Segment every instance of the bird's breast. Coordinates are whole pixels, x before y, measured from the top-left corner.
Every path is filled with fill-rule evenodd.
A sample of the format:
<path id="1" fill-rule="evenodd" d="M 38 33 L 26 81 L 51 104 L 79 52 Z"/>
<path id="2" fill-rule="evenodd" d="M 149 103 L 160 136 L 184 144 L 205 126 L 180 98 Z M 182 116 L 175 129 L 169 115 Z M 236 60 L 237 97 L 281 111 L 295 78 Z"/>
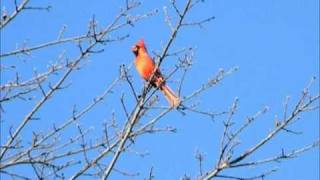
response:
<path id="1" fill-rule="evenodd" d="M 151 57 L 142 57 L 144 56 L 140 57 L 138 56 L 135 61 L 136 68 L 141 77 L 142 77 L 146 80 L 147 80 L 151 77 L 154 70 L 155 66 L 153 62 L 150 58 Z"/>

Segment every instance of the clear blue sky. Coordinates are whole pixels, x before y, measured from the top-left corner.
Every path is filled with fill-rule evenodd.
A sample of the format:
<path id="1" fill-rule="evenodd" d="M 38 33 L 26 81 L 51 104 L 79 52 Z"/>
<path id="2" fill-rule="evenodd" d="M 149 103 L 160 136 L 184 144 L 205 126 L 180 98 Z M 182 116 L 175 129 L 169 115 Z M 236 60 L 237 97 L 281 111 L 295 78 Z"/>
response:
<path id="1" fill-rule="evenodd" d="M 239 98 L 239 110 L 234 118 L 238 126 L 246 117 L 252 115 L 266 105 L 270 107 L 269 113 L 261 118 L 241 137 L 242 143 L 238 150 L 243 150 L 251 146 L 267 134 L 273 126 L 273 119 L 276 114 L 282 116 L 284 99 L 288 95 L 292 97 L 291 103 L 296 102 L 302 90 L 313 76 L 319 76 L 319 0 L 286 0 L 282 1 L 270 0 L 254 1 L 250 0 L 234 1 L 218 1 L 207 1 L 194 9 L 187 20 L 195 20 L 214 15 L 216 19 L 205 25 L 202 29 L 195 27 L 183 29 L 174 43 L 172 50 L 188 47 L 195 47 L 194 65 L 186 78 L 187 79 L 181 95 L 188 95 L 211 77 L 221 68 L 227 69 L 236 66 L 240 68 L 238 72 L 227 78 L 218 86 L 211 89 L 195 100 L 205 110 L 222 111 L 229 107 L 235 97 Z M 179 179 L 185 174 L 195 177 L 198 173 L 198 164 L 194 157 L 196 151 L 199 150 L 205 154 L 204 167 L 206 171 L 215 164 L 222 130 L 221 119 L 212 122 L 209 118 L 190 113 L 183 117 L 178 111 L 173 111 L 159 122 L 159 128 L 168 125 L 178 128 L 176 134 L 163 133 L 143 136 L 137 140 L 134 149 L 141 152 L 148 151 L 149 155 L 143 158 L 130 153 L 124 154 L 116 165 L 119 169 L 142 174 L 135 179 L 142 179 L 147 176 L 149 170 L 153 165 L 156 179 Z M 41 117 L 41 123 L 35 122 L 28 126 L 29 130 L 23 130 L 27 137 L 32 129 L 48 130 L 53 124 L 58 124 L 70 116 L 73 104 L 80 108 L 85 106 L 92 98 L 101 93 L 104 89 L 118 74 L 119 64 L 130 64 L 134 58 L 129 48 L 143 36 L 150 51 L 159 49 L 168 39 L 169 31 L 164 21 L 162 7 L 169 5 L 168 1 L 142 1 L 142 6 L 133 12 L 141 14 L 157 8 L 160 12 L 155 16 L 140 22 L 133 27 L 119 32 L 118 35 L 131 34 L 126 41 L 109 45 L 103 53 L 90 56 L 87 63 L 80 71 L 76 71 L 67 81 L 73 85 L 59 93 L 46 104 L 36 116 Z M 30 46 L 55 39 L 63 25 L 67 26 L 66 37 L 82 34 L 86 31 L 88 21 L 94 14 L 100 25 L 106 25 L 115 15 L 122 3 L 116 0 L 108 1 L 87 0 L 77 1 L 68 0 L 62 1 L 32 1 L 31 5 L 51 5 L 52 9 L 49 13 L 44 11 L 27 11 L 16 18 L 1 34 L 1 51 L 6 52 L 16 48 L 16 44 L 26 41 Z M 251 157 L 252 160 L 278 154 L 282 148 L 290 150 L 310 143 L 319 138 L 319 112 L 312 112 L 302 116 L 302 120 L 293 125 L 292 129 L 305 132 L 299 136 L 283 133 Z M 290 179 L 294 180 L 307 179 L 319 179 L 319 149 L 314 149 L 294 159 L 267 167 L 280 167 L 279 171 L 271 175 L 266 179 Z M 120 107 L 119 95 L 129 92 L 127 85 L 117 86 L 114 94 L 78 123 L 83 126 L 95 128 L 92 138 L 101 134 L 101 123 L 110 117 L 114 110 L 121 122 L 124 116 Z M 34 68 L 43 71 L 48 61 L 54 61 L 64 48 L 70 58 L 75 57 L 77 51 L 69 45 L 36 52 L 25 62 L 13 57 L 5 59 L 2 63 L 6 65 L 17 65 L 17 69 L 25 76 L 30 77 Z M 6 111 L 2 116 L 5 121 L 19 122 L 34 104 L 30 102 L 18 101 L 17 103 L 5 105 Z M 267 170 L 266 165 L 256 169 L 246 169 L 239 171 L 230 171 L 230 175 L 251 175 Z M 134 86 L 138 91 L 142 88 L 143 83 L 133 69 Z M 170 70 L 176 59 L 168 59 L 163 65 L 164 72 Z M 2 143 L 7 134 L 8 124 L 3 124 L 1 135 Z M 67 137 L 77 132 L 75 125 L 63 135 Z M 319 92 L 319 78 L 311 90 L 314 94 Z M 10 72 L 2 75 L 2 83 L 12 78 Z M 10 9 L 10 1 L 1 1 L 1 6 Z M 111 179 L 126 178 L 114 172 Z M 127 104 L 132 107 L 132 101 Z M 175 83 L 171 86 L 176 89 Z M 165 105 L 166 101 L 160 100 Z"/>

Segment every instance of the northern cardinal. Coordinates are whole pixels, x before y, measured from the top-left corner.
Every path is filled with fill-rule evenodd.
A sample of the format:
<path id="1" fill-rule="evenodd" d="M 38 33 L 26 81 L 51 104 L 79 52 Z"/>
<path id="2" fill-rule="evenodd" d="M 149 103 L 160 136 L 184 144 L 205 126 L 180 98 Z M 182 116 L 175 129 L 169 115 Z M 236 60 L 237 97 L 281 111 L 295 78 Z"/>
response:
<path id="1" fill-rule="evenodd" d="M 143 79 L 147 81 L 150 80 L 151 85 L 155 87 L 158 87 L 164 95 L 170 104 L 171 106 L 175 108 L 179 106 L 180 102 L 180 98 L 167 86 L 164 78 L 159 69 L 155 70 L 156 67 L 154 62 L 152 58 L 150 57 L 148 53 L 145 45 L 144 40 L 140 39 L 132 48 L 132 52 L 134 53 L 135 57 L 135 65 L 138 72 Z M 152 80 L 150 78 L 153 76 Z M 153 75 L 154 72 L 154 77 Z"/>

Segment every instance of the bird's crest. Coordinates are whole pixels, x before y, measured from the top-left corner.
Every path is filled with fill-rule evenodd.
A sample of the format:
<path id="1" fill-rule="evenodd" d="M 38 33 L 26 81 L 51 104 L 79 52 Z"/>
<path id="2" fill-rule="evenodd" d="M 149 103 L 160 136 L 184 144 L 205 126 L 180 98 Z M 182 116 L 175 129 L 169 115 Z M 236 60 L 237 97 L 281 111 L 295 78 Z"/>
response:
<path id="1" fill-rule="evenodd" d="M 136 45 L 140 47 L 145 47 L 145 44 L 143 39 L 140 39 L 137 43 Z"/>

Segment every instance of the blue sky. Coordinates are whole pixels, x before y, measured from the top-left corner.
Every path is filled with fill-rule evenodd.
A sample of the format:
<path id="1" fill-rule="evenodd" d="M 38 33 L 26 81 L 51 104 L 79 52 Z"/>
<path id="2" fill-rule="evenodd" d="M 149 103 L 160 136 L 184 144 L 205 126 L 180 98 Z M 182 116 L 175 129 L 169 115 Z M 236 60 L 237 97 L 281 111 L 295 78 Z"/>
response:
<path id="1" fill-rule="evenodd" d="M 198 4 L 187 18 L 187 21 L 198 20 L 214 15 L 216 18 L 202 28 L 192 27 L 182 29 L 172 47 L 172 51 L 187 47 L 195 48 L 194 64 L 186 77 L 185 85 L 182 92 L 182 96 L 189 94 L 198 88 L 217 72 L 220 68 L 227 69 L 237 66 L 240 70 L 226 78 L 222 83 L 206 92 L 192 102 L 200 104 L 199 108 L 206 110 L 223 111 L 231 105 L 235 97 L 239 98 L 239 109 L 235 117 L 236 125 L 240 125 L 246 118 L 266 106 L 270 107 L 270 111 L 249 128 L 241 137 L 242 143 L 239 147 L 239 152 L 255 144 L 272 129 L 274 116 L 283 114 L 283 103 L 286 96 L 291 96 L 291 106 L 298 100 L 302 90 L 314 75 L 318 77 L 311 89 L 312 94 L 319 92 L 319 0 L 288 0 L 280 1 L 272 0 L 254 1 L 250 0 L 236 1 L 220 1 L 216 0 Z M 103 53 L 91 55 L 82 69 L 73 73 L 67 81 L 73 85 L 60 92 L 46 104 L 36 116 L 41 117 L 41 123 L 32 123 L 23 132 L 27 138 L 33 128 L 45 131 L 55 124 L 62 123 L 71 113 L 72 107 L 75 103 L 79 109 L 87 104 L 105 89 L 119 73 L 119 65 L 132 63 L 134 57 L 129 48 L 139 39 L 144 38 L 149 50 L 160 50 L 162 45 L 168 40 L 169 30 L 164 21 L 162 6 L 169 6 L 169 1 L 142 1 L 142 6 L 132 12 L 139 14 L 158 9 L 158 13 L 154 16 L 137 23 L 134 27 L 120 31 L 114 36 L 131 34 L 127 40 L 109 45 Z M 205 154 L 204 168 L 208 171 L 215 163 L 223 127 L 221 121 L 225 117 L 217 118 L 213 123 L 209 118 L 196 114 L 188 113 L 184 116 L 176 110 L 161 120 L 158 126 L 163 127 L 169 125 L 177 128 L 177 133 L 173 134 L 164 133 L 144 135 L 136 141 L 134 149 L 140 152 L 148 151 L 149 155 L 143 158 L 130 153 L 123 155 L 116 166 L 121 169 L 131 172 L 140 172 L 139 180 L 147 176 L 149 170 L 153 165 L 156 179 L 179 179 L 185 174 L 195 177 L 198 173 L 198 164 L 193 155 L 198 150 Z M 19 16 L 1 32 L 1 53 L 15 49 L 18 43 L 27 42 L 28 45 L 34 45 L 55 39 L 63 25 L 67 26 L 65 38 L 85 33 L 89 19 L 94 15 L 100 25 L 106 25 L 116 14 L 122 2 L 114 0 L 108 2 L 83 0 L 79 1 L 64 0 L 66 1 L 31 1 L 31 5 L 39 6 L 52 5 L 51 11 L 26 11 Z M 301 116 L 302 120 L 292 125 L 292 129 L 305 132 L 300 136 L 282 133 L 251 157 L 252 160 L 278 154 L 282 148 L 290 150 L 310 143 L 319 138 L 319 112 L 311 112 Z M 319 179 L 319 149 L 314 149 L 295 159 L 258 168 L 229 171 L 231 175 L 252 175 L 273 167 L 280 167 L 279 171 L 271 175 L 268 179 Z M 134 105 L 126 83 L 117 87 L 111 96 L 78 123 L 85 127 L 94 127 L 91 138 L 101 135 L 101 123 L 109 118 L 114 110 L 120 123 L 125 116 L 120 108 L 120 93 L 126 93 L 129 108 Z M 16 65 L 19 72 L 25 77 L 30 77 L 35 67 L 41 72 L 46 68 L 47 63 L 56 59 L 61 52 L 65 50 L 68 57 L 75 57 L 78 52 L 71 43 L 66 45 L 36 52 L 24 61 L 15 57 L 3 59 L 3 65 Z M 6 111 L 2 117 L 4 121 L 18 122 L 32 108 L 34 102 L 19 101 L 6 104 Z M 168 58 L 162 65 L 163 71 L 168 72 L 177 61 L 173 58 Z M 132 70 L 134 85 L 138 91 L 142 88 L 143 82 L 136 72 Z M 5 140 L 9 124 L 3 123 L 1 130 L 1 142 Z M 2 83 L 12 78 L 14 71 L 2 73 Z M 1 1 L 1 8 L 12 9 L 10 1 Z M 76 133 L 76 126 L 69 129 L 63 136 L 67 137 Z M 126 178 L 114 172 L 111 179 Z M 170 83 L 173 89 L 177 88 L 175 83 Z M 165 100 L 159 102 L 165 105 Z"/>

